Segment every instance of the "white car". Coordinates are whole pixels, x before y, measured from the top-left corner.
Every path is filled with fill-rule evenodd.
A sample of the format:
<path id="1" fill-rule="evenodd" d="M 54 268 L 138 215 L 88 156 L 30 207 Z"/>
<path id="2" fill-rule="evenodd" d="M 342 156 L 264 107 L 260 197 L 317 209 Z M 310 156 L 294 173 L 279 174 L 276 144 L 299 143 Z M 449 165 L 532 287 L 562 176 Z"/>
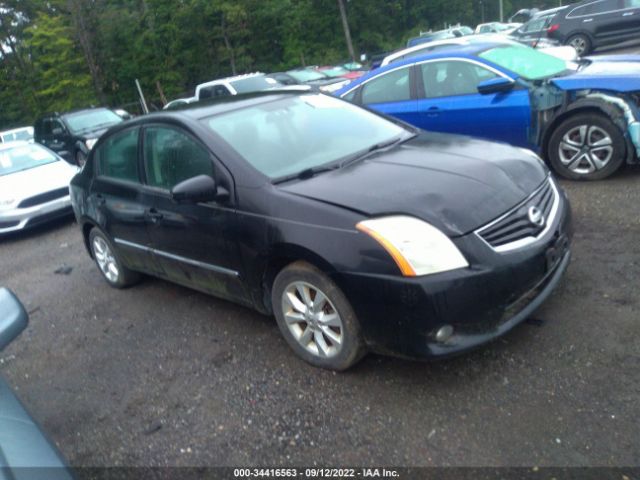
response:
<path id="1" fill-rule="evenodd" d="M 252 74 L 239 75 L 215 80 L 198 85 L 195 91 L 195 99 L 200 100 L 208 98 L 213 98 L 272 89 L 281 86 L 280 83 L 262 73 L 257 72 Z"/>
<path id="2" fill-rule="evenodd" d="M 78 172 L 78 168 L 69 164 L 55 153 L 40 144 L 20 141 L 0 145 L 0 234 L 22 230 L 71 213 L 71 205 L 69 193 L 69 183 L 73 176 Z"/>
<path id="3" fill-rule="evenodd" d="M 379 67 L 408 58 L 418 56 L 441 49 L 459 46 L 465 46 L 474 43 L 485 42 L 490 39 L 493 42 L 498 41 L 507 44 L 513 44 L 518 42 L 502 35 L 490 34 L 485 35 L 472 35 L 463 37 L 438 40 L 421 44 L 398 51 L 391 54 L 384 58 Z M 576 60 L 577 56 L 573 47 L 557 46 L 553 46 L 541 43 L 538 49 L 548 54 L 562 59 L 566 61 L 572 61 Z"/>
<path id="4" fill-rule="evenodd" d="M 510 23 L 490 22 L 477 25 L 475 30 L 475 34 L 496 34 L 507 35 L 514 31 L 522 25 L 521 23 Z"/>
<path id="5" fill-rule="evenodd" d="M 205 99 L 222 97 L 277 88 L 282 86 L 280 83 L 260 72 L 255 73 L 240 75 L 218 79 L 200 84 L 196 88 L 194 97 L 181 98 L 168 102 L 162 109 L 167 109 L 196 102 Z"/>
<path id="6" fill-rule="evenodd" d="M 30 126 L 27 126 L 0 132 L 0 143 L 4 143 L 23 140 L 26 141 L 33 141 L 34 133 L 34 128 Z"/>

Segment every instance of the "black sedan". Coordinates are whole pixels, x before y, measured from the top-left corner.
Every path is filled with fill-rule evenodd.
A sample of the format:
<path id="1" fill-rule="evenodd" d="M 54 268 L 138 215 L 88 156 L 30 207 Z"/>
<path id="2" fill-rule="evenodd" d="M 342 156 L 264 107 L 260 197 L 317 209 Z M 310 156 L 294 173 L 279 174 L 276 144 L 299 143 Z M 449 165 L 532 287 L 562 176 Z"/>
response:
<path id="1" fill-rule="evenodd" d="M 158 276 L 274 315 L 285 338 L 296 353 L 311 364 L 332 369 L 347 369 L 368 350 L 416 358 L 453 355 L 498 337 L 523 320 L 549 296 L 569 263 L 570 209 L 566 197 L 541 160 L 530 151 L 466 137 L 427 133 L 324 94 L 283 91 L 232 97 L 216 103 L 145 116 L 115 127 L 99 140 L 83 170 L 71 182 L 72 203 L 89 252 L 109 285 L 121 288 L 138 281 L 140 272 Z"/>

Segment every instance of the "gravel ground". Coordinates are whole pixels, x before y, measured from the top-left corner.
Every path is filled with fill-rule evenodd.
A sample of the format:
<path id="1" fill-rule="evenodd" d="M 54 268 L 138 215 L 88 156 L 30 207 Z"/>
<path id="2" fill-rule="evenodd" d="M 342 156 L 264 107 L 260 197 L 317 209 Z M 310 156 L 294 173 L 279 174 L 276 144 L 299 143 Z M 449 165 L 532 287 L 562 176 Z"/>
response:
<path id="1" fill-rule="evenodd" d="M 450 360 L 425 363 L 370 356 L 348 373 L 336 374 L 309 367 L 290 353 L 273 320 L 238 306 L 153 278 L 123 292 L 108 288 L 84 250 L 78 228 L 71 219 L 0 241 L 0 283 L 14 289 L 32 313 L 30 327 L 2 355 L 0 369 L 73 465 L 332 465 L 591 466 L 638 465 L 640 436 L 637 428 L 640 367 L 638 282 L 640 262 L 640 168 L 628 168 L 610 180 L 594 183 L 563 183 L 574 205 L 576 231 L 573 261 L 559 289 L 535 315 L 536 321 L 525 323 L 504 338 L 472 354 Z M 65 265 L 73 269 L 67 275 L 53 273 Z"/>

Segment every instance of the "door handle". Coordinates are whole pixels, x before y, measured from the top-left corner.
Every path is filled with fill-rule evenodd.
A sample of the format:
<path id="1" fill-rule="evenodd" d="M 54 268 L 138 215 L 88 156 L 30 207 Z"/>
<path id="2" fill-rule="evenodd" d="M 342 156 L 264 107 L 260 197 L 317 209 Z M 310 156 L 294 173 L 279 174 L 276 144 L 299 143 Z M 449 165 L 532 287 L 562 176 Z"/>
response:
<path id="1" fill-rule="evenodd" d="M 439 107 L 435 106 L 431 106 L 433 107 L 428 108 L 426 112 L 429 117 L 434 117 L 438 115 L 441 111 Z"/>
<path id="2" fill-rule="evenodd" d="M 628 13 L 624 13 L 623 16 L 624 17 L 630 16 L 634 15 L 634 12 L 626 12 Z"/>
<path id="3" fill-rule="evenodd" d="M 101 194 L 97 194 L 96 197 L 96 203 L 99 205 L 97 206 L 102 206 L 106 203 L 106 199 Z"/>
<path id="4" fill-rule="evenodd" d="M 163 215 L 154 208 L 153 208 L 149 210 L 148 211 L 148 215 L 151 221 L 151 222 L 156 223 L 160 221 L 163 217 Z"/>

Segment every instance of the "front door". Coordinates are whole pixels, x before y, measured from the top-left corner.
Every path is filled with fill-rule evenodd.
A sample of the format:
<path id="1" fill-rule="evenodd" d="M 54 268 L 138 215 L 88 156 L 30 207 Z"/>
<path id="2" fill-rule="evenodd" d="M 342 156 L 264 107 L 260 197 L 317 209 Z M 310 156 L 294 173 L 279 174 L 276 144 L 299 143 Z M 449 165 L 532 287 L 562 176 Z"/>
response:
<path id="1" fill-rule="evenodd" d="M 243 303 L 249 304 L 246 292 L 242 283 L 240 254 L 236 238 L 236 215 L 230 204 L 217 202 L 197 203 L 177 203 L 171 198 L 170 190 L 180 182 L 199 175 L 211 175 L 219 182 L 226 174 L 204 145 L 186 132 L 169 126 L 158 125 L 146 127 L 144 131 L 144 159 L 147 193 L 154 198 L 153 207 L 146 213 L 151 222 L 149 230 L 155 255 L 163 269 L 162 275 L 171 280 L 213 295 Z"/>
<path id="2" fill-rule="evenodd" d="M 478 83 L 497 77 L 496 73 L 475 63 L 453 59 L 429 61 L 417 65 L 419 97 L 417 101 L 420 118 L 418 126 L 426 130 L 475 136 L 531 148 L 528 137 L 530 125 L 530 102 L 528 90 L 515 88 L 507 93 L 480 94 L 477 89 Z"/>

